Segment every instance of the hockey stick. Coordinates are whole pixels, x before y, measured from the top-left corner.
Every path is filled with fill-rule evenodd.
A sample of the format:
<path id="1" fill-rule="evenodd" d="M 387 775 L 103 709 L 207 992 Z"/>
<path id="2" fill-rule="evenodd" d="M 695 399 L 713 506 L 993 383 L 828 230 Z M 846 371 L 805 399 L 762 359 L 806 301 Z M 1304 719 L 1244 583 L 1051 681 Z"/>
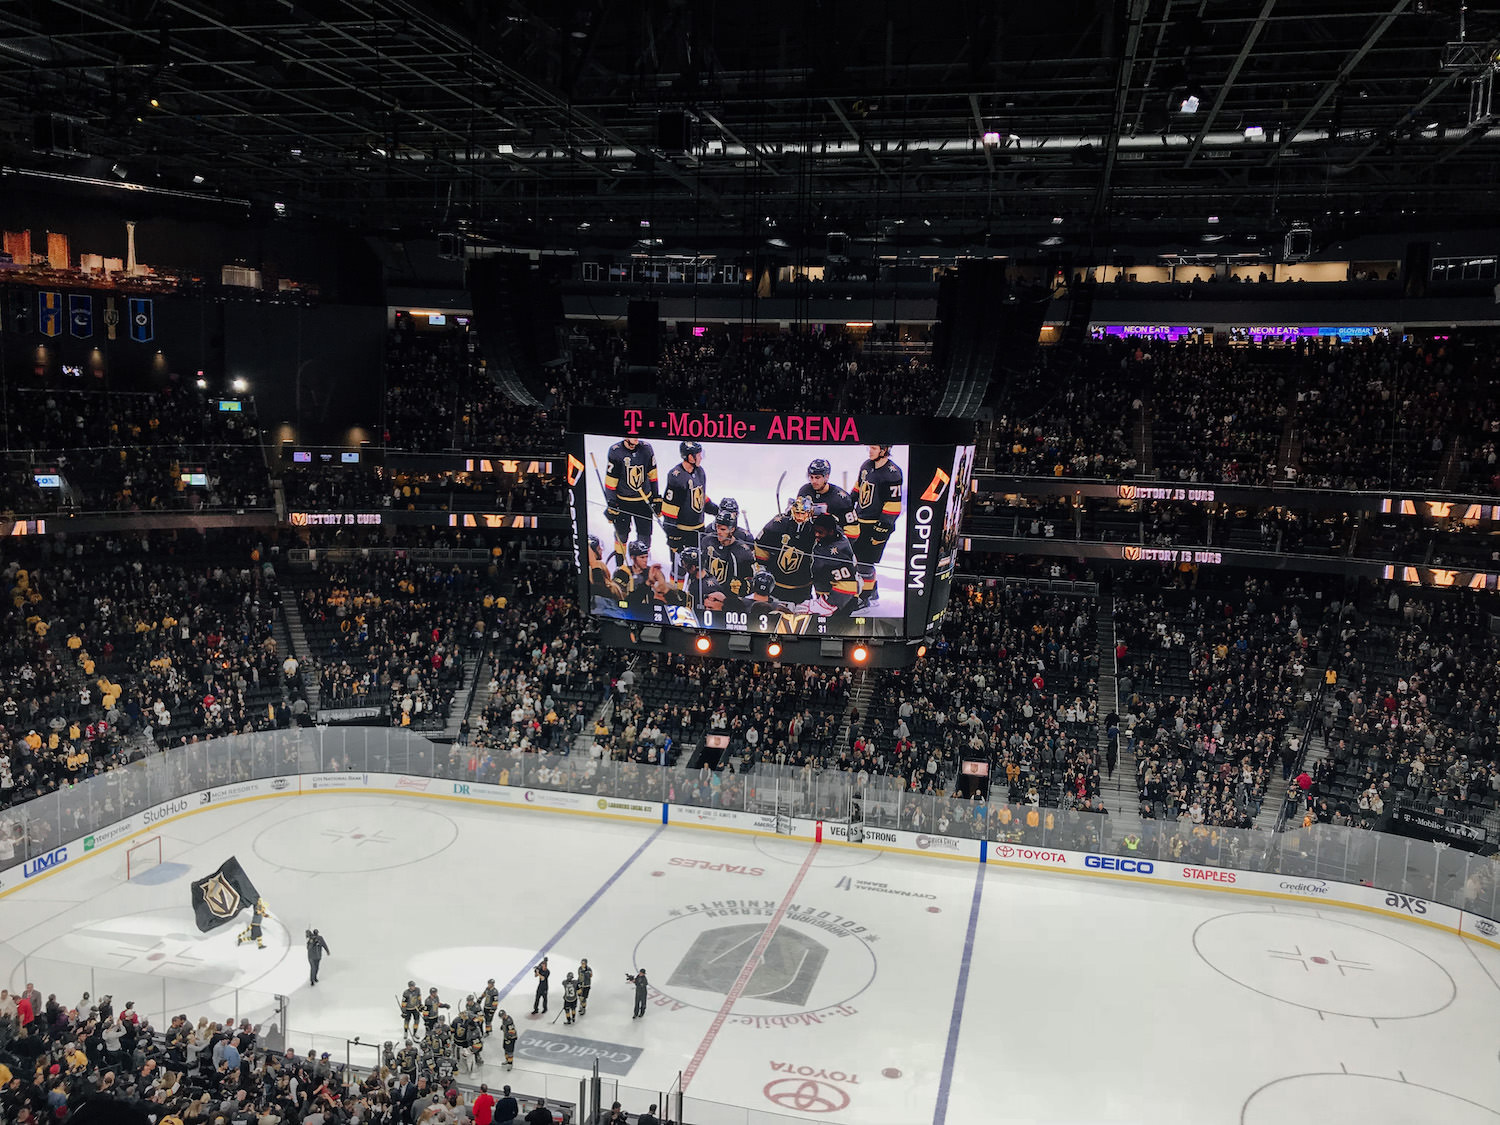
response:
<path id="1" fill-rule="evenodd" d="M 778 480 L 775 492 L 777 504 L 777 510 L 778 514 L 783 511 L 780 494 L 780 490 L 787 474 L 785 469 Z"/>

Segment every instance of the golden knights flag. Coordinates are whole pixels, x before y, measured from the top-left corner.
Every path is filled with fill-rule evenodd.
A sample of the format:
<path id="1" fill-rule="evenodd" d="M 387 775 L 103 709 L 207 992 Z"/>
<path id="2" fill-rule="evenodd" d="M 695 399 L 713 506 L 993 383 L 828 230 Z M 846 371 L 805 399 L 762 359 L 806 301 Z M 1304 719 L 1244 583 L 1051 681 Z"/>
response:
<path id="1" fill-rule="evenodd" d="M 201 932 L 207 932 L 232 920 L 243 909 L 252 908 L 259 894 L 236 858 L 232 857 L 208 877 L 191 883 L 191 896 L 197 925 Z"/>

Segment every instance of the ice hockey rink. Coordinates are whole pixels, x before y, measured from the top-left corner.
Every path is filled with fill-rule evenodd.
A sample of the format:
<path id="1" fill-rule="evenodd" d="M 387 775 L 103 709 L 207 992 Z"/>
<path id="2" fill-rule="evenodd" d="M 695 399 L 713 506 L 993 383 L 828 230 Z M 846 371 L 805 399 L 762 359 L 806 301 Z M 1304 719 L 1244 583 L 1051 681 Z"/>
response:
<path id="1" fill-rule="evenodd" d="M 430 799 L 333 792 L 263 800 L 181 816 L 159 829 L 162 862 L 126 882 L 123 846 L 14 886 L 9 875 L 0 902 L 0 979 L 13 990 L 29 980 L 71 1005 L 84 988 L 132 1000 L 158 1024 L 163 1012 L 269 1022 L 276 993 L 289 996 L 289 1044 L 370 1065 L 378 1042 L 402 1038 L 395 998 L 410 978 L 455 1004 L 494 976 L 522 1034 L 514 1071 L 504 1072 L 494 1037 L 478 1079 L 570 1100 L 597 1057 L 606 1093 L 636 1114 L 683 1078 L 690 1120 L 709 1125 L 794 1118 L 871 1125 L 902 1122 L 1214 1122 L 1359 1121 L 1363 1125 L 1500 1123 L 1500 950 L 1435 929 L 1345 909 L 920 859 L 844 845 L 474 806 Z M 193 923 L 187 884 L 235 854 L 270 905 L 266 950 L 236 946 L 237 923 L 200 936 Z M 562 978 L 585 956 L 596 971 L 588 1013 L 571 1028 L 559 1018 Z M 316 925 L 331 945 L 317 988 L 309 987 L 302 935 Z M 532 1018 L 532 965 L 545 953 L 554 971 L 550 1012 Z M 633 1021 L 626 972 L 643 966 L 654 984 L 646 1018 Z"/>

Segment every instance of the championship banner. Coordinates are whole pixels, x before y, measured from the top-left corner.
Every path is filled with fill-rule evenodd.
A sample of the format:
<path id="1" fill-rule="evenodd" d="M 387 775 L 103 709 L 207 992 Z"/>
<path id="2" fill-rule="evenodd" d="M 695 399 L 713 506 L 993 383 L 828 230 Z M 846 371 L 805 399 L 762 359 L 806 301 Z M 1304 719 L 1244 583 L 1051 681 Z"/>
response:
<path id="1" fill-rule="evenodd" d="M 74 338 L 84 339 L 91 338 L 93 331 L 93 301 L 90 295 L 71 294 L 69 298 L 69 325 L 70 333 Z"/>
<path id="2" fill-rule="evenodd" d="M 129 298 L 129 320 L 130 338 L 137 343 L 148 343 L 154 339 L 154 319 L 153 300 L 148 298 Z"/>
<path id="3" fill-rule="evenodd" d="M 108 339 L 113 340 L 117 339 L 117 328 L 120 318 L 115 297 L 109 295 L 106 299 L 106 307 L 104 315 L 104 321 L 106 326 Z"/>
<path id="4" fill-rule="evenodd" d="M 242 909 L 252 908 L 259 894 L 236 858 L 232 857 L 207 878 L 191 883 L 191 897 L 197 925 L 201 932 L 208 932 L 231 921 Z"/>
<path id="5" fill-rule="evenodd" d="M 63 333 L 63 309 L 62 294 L 57 291 L 40 291 L 38 295 L 38 321 L 41 333 L 48 337 L 57 337 Z"/>

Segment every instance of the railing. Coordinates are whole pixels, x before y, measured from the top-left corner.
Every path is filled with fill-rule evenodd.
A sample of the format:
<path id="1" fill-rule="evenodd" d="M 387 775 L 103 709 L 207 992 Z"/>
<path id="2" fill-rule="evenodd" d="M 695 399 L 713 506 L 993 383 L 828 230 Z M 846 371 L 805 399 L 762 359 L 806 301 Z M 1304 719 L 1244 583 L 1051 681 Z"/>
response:
<path id="1" fill-rule="evenodd" d="M 151 829 L 166 818 L 236 798 L 236 786 L 252 781 L 321 774 L 302 785 L 339 787 L 338 774 L 387 774 L 398 787 L 404 775 L 426 792 L 429 778 L 451 782 L 455 790 L 474 782 L 623 799 L 645 814 L 657 803 L 829 821 L 862 821 L 865 842 L 882 842 L 881 831 L 901 830 L 960 840 L 988 840 L 991 849 L 1051 849 L 1165 861 L 1371 886 L 1500 921 L 1500 861 L 1432 843 L 1351 828 L 1322 825 L 1284 833 L 1194 826 L 1185 821 L 1147 821 L 1138 836 L 1114 840 L 1106 815 L 907 792 L 895 778 L 770 765 L 739 774 L 477 747 L 445 747 L 400 728 L 316 727 L 238 735 L 173 749 L 0 812 L 0 873 L 5 887 L 16 886 L 15 868 L 26 878 Z M 266 1024 L 280 1017 L 275 995 L 206 981 L 73 963 L 0 946 L 0 953 L 51 991 L 130 998 L 159 1027 L 174 1013 L 204 1008 Z M 300 1053 L 310 1047 L 345 1058 L 353 1041 L 292 1027 L 270 1029 Z M 768 1115 L 698 1102 L 690 1119 L 699 1122 L 764 1120 Z M 578 1082 L 547 1074 L 536 1092 Z M 273 779 L 268 786 L 244 786 L 244 792 L 280 788 Z M 373 1029 L 363 1049 L 381 1038 Z"/>

